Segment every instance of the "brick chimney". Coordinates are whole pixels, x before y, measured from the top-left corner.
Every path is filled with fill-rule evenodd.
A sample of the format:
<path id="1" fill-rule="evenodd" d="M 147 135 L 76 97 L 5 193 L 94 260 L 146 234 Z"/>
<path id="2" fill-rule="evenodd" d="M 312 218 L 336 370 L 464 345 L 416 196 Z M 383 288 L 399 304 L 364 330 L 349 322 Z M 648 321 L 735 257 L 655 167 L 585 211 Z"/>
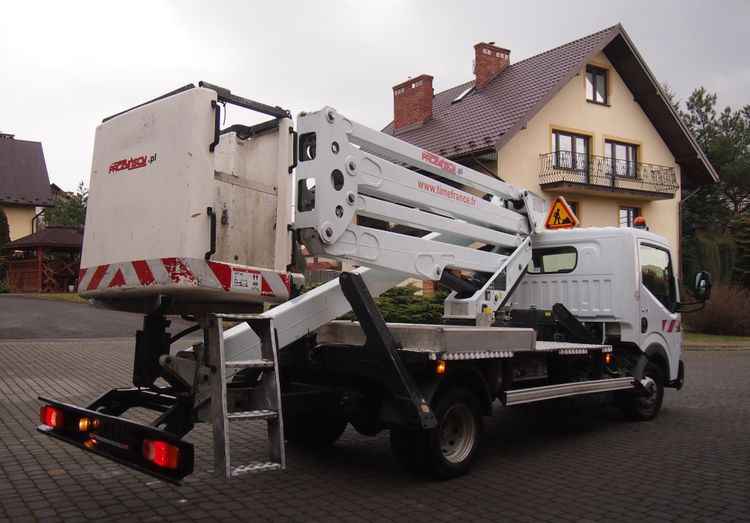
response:
<path id="1" fill-rule="evenodd" d="M 393 87 L 394 101 L 394 131 L 398 131 L 404 128 L 422 123 L 432 116 L 433 102 L 433 90 L 432 85 L 433 77 L 429 75 L 423 74 L 397 85 Z"/>
<path id="2" fill-rule="evenodd" d="M 474 71 L 476 80 L 475 84 L 478 89 L 483 86 L 497 74 L 504 69 L 510 64 L 510 51 L 506 49 L 495 46 L 493 42 L 486 43 L 480 42 L 474 46 L 475 52 Z"/>

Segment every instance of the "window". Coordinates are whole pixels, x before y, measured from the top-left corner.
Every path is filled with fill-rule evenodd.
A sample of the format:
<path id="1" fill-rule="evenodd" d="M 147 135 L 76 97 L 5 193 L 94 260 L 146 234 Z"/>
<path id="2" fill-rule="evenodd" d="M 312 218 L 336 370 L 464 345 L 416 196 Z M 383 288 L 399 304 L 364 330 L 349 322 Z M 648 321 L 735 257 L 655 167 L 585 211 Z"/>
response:
<path id="1" fill-rule="evenodd" d="M 586 71 L 586 97 L 588 101 L 603 104 L 608 104 L 607 81 L 607 70 L 593 66 L 587 66 Z"/>
<path id="2" fill-rule="evenodd" d="M 470 86 L 459 94 L 456 98 L 451 101 L 451 105 L 459 102 L 462 100 L 475 89 L 475 86 Z"/>
<path id="3" fill-rule="evenodd" d="M 536 249 L 532 251 L 532 258 L 529 263 L 527 270 L 529 274 L 567 273 L 572 272 L 575 268 L 577 264 L 577 250 L 573 247 L 557 247 L 559 248 Z"/>
<path id="4" fill-rule="evenodd" d="M 605 154 L 606 160 L 605 167 L 607 175 L 613 175 L 631 177 L 635 178 L 637 175 L 637 145 L 619 142 L 610 140 L 605 140 Z"/>
<path id="5" fill-rule="evenodd" d="M 634 207 L 620 207 L 619 214 L 619 223 L 620 227 L 633 227 L 634 225 L 635 218 L 641 216 L 640 208 Z"/>
<path id="6" fill-rule="evenodd" d="M 642 284 L 658 300 L 668 309 L 672 311 L 677 299 L 676 288 L 673 276 L 672 268 L 669 254 L 666 250 L 648 245 L 640 244 L 640 261 Z"/>
<path id="7" fill-rule="evenodd" d="M 553 143 L 554 161 L 555 167 L 560 168 L 586 172 L 588 168 L 588 150 L 589 136 L 580 135 L 561 131 L 553 131 Z"/>

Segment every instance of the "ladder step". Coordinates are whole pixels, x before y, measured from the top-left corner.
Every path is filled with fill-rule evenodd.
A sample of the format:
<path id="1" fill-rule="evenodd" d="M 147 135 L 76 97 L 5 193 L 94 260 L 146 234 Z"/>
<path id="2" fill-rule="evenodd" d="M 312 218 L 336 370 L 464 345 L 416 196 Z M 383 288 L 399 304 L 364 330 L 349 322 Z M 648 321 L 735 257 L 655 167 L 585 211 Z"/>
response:
<path id="1" fill-rule="evenodd" d="M 263 317 L 261 314 L 257 314 L 227 313 L 222 313 L 220 314 L 215 314 L 216 317 L 228 321 L 236 321 L 259 320 L 264 320 L 268 321 L 268 319 Z"/>
<path id="2" fill-rule="evenodd" d="M 274 364 L 272 360 L 260 359 L 255 360 L 231 361 L 225 362 L 225 368 L 273 368 Z"/>
<path id="3" fill-rule="evenodd" d="M 230 421 L 253 420 L 275 419 L 278 418 L 278 412 L 275 410 L 255 410 L 253 411 L 248 411 L 236 412 L 228 413 L 227 417 Z"/>
<path id="4" fill-rule="evenodd" d="M 256 462 L 230 468 L 230 476 L 234 477 L 243 474 L 264 472 L 268 471 L 279 470 L 282 468 L 280 463 L 272 462 Z"/>

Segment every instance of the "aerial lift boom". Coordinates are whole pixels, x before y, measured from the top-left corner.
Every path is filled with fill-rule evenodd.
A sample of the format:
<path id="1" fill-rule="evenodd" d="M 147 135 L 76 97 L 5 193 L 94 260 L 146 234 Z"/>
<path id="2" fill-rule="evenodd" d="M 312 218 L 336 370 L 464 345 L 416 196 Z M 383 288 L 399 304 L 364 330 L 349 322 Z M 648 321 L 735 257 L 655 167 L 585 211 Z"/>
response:
<path id="1" fill-rule="evenodd" d="M 299 158 L 296 170 L 296 196 L 293 227 L 313 255 L 344 260 L 360 266 L 357 272 L 361 274 L 372 294 L 377 295 L 410 277 L 438 281 L 455 289 L 446 300 L 446 320 L 474 322 L 479 313 L 495 313 L 506 301 L 524 273 L 531 256 L 531 233 L 542 231 L 546 214 L 546 200 L 529 191 L 518 189 L 503 182 L 347 119 L 328 106 L 319 111 L 300 114 L 297 121 Z M 282 347 L 334 320 L 351 308 L 334 280 L 263 314 L 274 319 Z M 241 325 L 226 332 L 225 348 L 229 359 L 257 352 L 257 340 L 249 328 Z M 359 215 L 394 225 L 432 232 L 420 238 L 396 232 L 356 224 Z M 472 287 L 450 271 L 469 271 L 480 274 Z"/>

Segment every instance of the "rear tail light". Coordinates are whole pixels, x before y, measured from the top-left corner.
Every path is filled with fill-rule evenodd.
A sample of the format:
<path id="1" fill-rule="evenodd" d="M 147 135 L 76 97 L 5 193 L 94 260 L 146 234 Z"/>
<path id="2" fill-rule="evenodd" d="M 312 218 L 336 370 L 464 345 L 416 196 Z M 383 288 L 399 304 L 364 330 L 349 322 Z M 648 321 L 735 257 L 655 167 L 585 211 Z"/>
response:
<path id="1" fill-rule="evenodd" d="M 59 428 L 63 426 L 63 419 L 64 421 L 63 413 L 61 410 L 51 406 L 46 405 L 40 408 L 40 422 L 45 425 L 55 428 Z"/>
<path id="2" fill-rule="evenodd" d="M 152 462 L 158 466 L 173 469 L 177 469 L 179 463 L 180 455 L 179 448 L 163 441 L 143 439 L 142 450 L 143 457 Z"/>

